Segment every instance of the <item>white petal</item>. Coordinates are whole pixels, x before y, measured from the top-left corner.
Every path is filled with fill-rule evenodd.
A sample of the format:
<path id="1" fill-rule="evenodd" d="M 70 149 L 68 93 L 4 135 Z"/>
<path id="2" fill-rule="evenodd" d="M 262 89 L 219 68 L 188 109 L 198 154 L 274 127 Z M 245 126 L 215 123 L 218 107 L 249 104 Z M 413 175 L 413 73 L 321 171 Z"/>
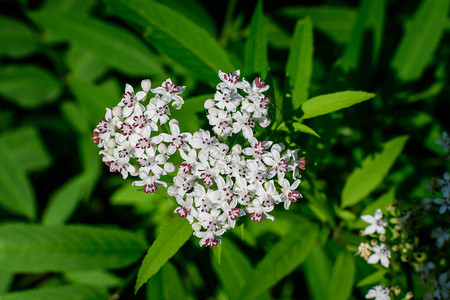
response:
<path id="1" fill-rule="evenodd" d="M 141 82 L 141 86 L 144 91 L 147 92 L 150 90 L 151 86 L 151 81 L 148 79 L 143 80 Z"/>

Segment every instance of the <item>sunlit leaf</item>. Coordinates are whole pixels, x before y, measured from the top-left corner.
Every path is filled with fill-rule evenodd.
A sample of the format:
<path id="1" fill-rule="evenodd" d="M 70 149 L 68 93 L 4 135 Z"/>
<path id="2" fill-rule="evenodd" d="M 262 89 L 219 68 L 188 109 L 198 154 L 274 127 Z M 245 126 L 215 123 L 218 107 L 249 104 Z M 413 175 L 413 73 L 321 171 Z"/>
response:
<path id="1" fill-rule="evenodd" d="M 386 273 L 388 273 L 388 270 L 382 269 L 381 269 L 370 275 L 364 278 L 356 284 L 357 287 L 366 286 L 372 286 L 378 283 L 383 279 L 385 278 Z"/>
<path id="2" fill-rule="evenodd" d="M 354 257 L 344 249 L 338 255 L 331 274 L 330 283 L 328 290 L 328 295 L 327 299 L 345 300 L 350 298 L 351 293 L 354 282 L 355 272 L 355 266 Z"/>
<path id="3" fill-rule="evenodd" d="M 304 113 L 301 119 L 307 119 L 330 113 L 331 112 L 346 108 L 358 103 L 368 100 L 376 96 L 375 94 L 359 91 L 346 91 L 329 94 L 321 95 L 310 99 L 303 103 L 301 107 Z"/>
<path id="4" fill-rule="evenodd" d="M 27 25 L 15 19 L 10 18 L 5 16 L 0 16 L 0 39 L 2 42 L 2 47 L 0 47 L 0 56 L 5 55 L 16 58 L 26 56 L 38 50 L 40 46 L 39 41 L 36 36 Z"/>
<path id="5" fill-rule="evenodd" d="M 240 299 L 255 299 L 263 292 L 275 284 L 294 270 L 304 261 L 313 249 L 316 244 L 319 230 L 317 226 L 310 223 L 302 223 L 298 228 L 294 228 L 285 235 L 278 243 L 274 245 L 257 266 L 250 277 L 252 279 L 247 281 L 241 293 Z"/>
<path id="6" fill-rule="evenodd" d="M 147 41 L 159 50 L 159 52 L 171 58 L 186 68 L 197 77 L 209 82 L 216 82 L 218 69 L 227 72 L 231 72 L 235 70 L 229 59 L 227 54 L 223 48 L 202 28 L 197 25 L 175 10 L 156 2 L 150 2 L 143 0 L 128 1 L 122 0 L 106 0 L 105 2 L 109 4 L 117 15 L 127 21 L 137 26 L 143 34 Z"/>
<path id="7" fill-rule="evenodd" d="M 49 72 L 39 67 L 31 65 L 17 66 L 11 65 L 0 68 L 0 95 L 2 95 L 8 100 L 23 108 L 28 109 L 35 108 L 55 101 L 62 91 L 61 83 Z"/>
<path id="8" fill-rule="evenodd" d="M 124 73 L 131 75 L 146 75 L 160 73 L 162 69 L 155 56 L 143 42 L 130 32 L 117 26 L 95 18 L 86 16 L 71 12 L 64 12 L 47 10 L 30 13 L 30 17 L 50 34 L 51 41 L 68 41 L 76 46 L 94 53 L 109 65 Z"/>
<path id="9" fill-rule="evenodd" d="M 292 101 L 294 110 L 298 109 L 308 98 L 313 65 L 313 51 L 314 47 L 313 42 L 313 30 L 312 23 L 309 17 L 306 18 L 297 22 L 292 40 L 286 68 L 286 74 L 289 79 L 289 83 L 292 91 Z"/>
<path id="10" fill-rule="evenodd" d="M 310 134 L 315 136 L 319 138 L 321 137 L 313 130 L 313 129 L 302 123 L 298 122 L 294 122 L 292 125 L 294 129 L 294 130 Z"/>
<path id="11" fill-rule="evenodd" d="M 345 207 L 356 204 L 366 197 L 381 183 L 398 157 L 401 153 L 408 139 L 408 136 L 399 136 L 383 144 L 382 151 L 371 155 L 365 158 L 360 167 L 354 170 L 347 179 L 341 195 L 341 207 Z"/>
<path id="12" fill-rule="evenodd" d="M 267 37 L 266 33 L 262 1 L 260 0 L 257 5 L 251 20 L 250 31 L 246 41 L 245 47 L 244 64 L 244 69 L 246 74 L 251 74 L 258 73 L 264 78 L 266 77 L 268 69 Z"/>
<path id="13" fill-rule="evenodd" d="M 449 10 L 450 0 L 426 0 L 422 1 L 411 21 L 407 24 L 404 36 L 403 36 L 391 62 L 391 65 L 396 71 L 398 78 L 404 81 L 416 80 L 420 78 L 423 72 L 431 60 L 435 51 L 439 44 L 444 32 Z"/>
<path id="14" fill-rule="evenodd" d="M 25 272 L 37 272 L 107 268 L 120 268 L 130 265 L 139 259 L 144 252 L 147 246 L 146 242 L 142 235 L 116 228 L 103 228 L 84 225 L 66 225 L 48 226 L 28 224 L 2 224 L 0 230 L 0 271 Z"/>
<path id="15" fill-rule="evenodd" d="M 135 290 L 137 292 L 141 286 L 145 284 L 153 275 L 157 273 L 160 269 L 184 244 L 192 234 L 192 229 L 186 219 L 175 217 L 172 220 L 158 236 L 149 249 L 145 257 L 139 270 Z"/>
<path id="16" fill-rule="evenodd" d="M 47 287 L 14 292 L 12 293 L 2 295 L 0 299 L 3 300 L 31 300 L 29 299 L 38 300 L 59 300 L 63 299 L 66 300 L 105 300 L 108 296 L 108 292 L 106 288 L 100 287 L 96 287 L 88 285 L 64 285 L 66 286 L 52 287 Z"/>

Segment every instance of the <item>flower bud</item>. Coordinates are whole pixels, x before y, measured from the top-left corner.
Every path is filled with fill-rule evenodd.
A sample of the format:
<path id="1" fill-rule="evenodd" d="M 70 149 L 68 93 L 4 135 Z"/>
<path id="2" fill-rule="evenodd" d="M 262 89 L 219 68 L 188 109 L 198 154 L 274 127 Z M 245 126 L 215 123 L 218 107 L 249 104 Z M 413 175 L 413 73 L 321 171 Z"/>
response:
<path id="1" fill-rule="evenodd" d="M 167 152 L 167 147 L 164 143 L 160 143 L 157 148 L 159 153 L 164 154 Z"/>
<path id="2" fill-rule="evenodd" d="M 107 143 L 107 147 L 110 148 L 114 148 L 116 147 L 116 143 L 114 138 L 111 138 Z"/>
<path id="3" fill-rule="evenodd" d="M 211 99 L 207 99 L 204 104 L 204 108 L 208 110 L 209 109 L 213 108 L 215 105 L 215 101 Z"/>
<path id="4" fill-rule="evenodd" d="M 141 82 L 141 86 L 144 91 L 147 92 L 150 90 L 151 86 L 151 81 L 148 79 L 143 80 Z"/>
<path id="5" fill-rule="evenodd" d="M 112 113 L 114 117 L 120 117 L 118 118 L 122 117 L 122 108 L 118 106 L 117 106 L 112 109 Z"/>
<path id="6" fill-rule="evenodd" d="M 196 231 L 200 231 L 202 228 L 202 226 L 197 222 L 195 223 L 194 223 L 191 225 L 193 230 Z"/>
<path id="7" fill-rule="evenodd" d="M 173 101 L 172 103 L 172 107 L 177 110 L 181 109 L 182 105 L 182 104 L 176 101 Z"/>
<path id="8" fill-rule="evenodd" d="M 232 149 L 232 153 L 234 154 L 238 154 L 238 155 L 242 153 L 242 146 L 239 144 L 237 144 L 233 146 Z"/>
<path id="9" fill-rule="evenodd" d="M 217 117 L 218 115 L 218 110 L 214 107 L 209 109 L 208 110 L 208 114 L 212 116 Z"/>

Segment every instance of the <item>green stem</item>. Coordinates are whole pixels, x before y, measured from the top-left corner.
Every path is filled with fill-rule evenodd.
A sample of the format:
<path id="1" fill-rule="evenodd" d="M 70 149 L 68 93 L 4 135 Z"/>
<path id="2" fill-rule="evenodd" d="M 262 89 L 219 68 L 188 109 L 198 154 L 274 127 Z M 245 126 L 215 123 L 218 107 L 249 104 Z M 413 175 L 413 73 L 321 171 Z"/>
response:
<path id="1" fill-rule="evenodd" d="M 238 0 L 229 0 L 228 4 L 222 29 L 221 35 L 219 39 L 219 44 L 223 46 L 224 47 L 226 47 L 228 41 L 231 24 L 233 15 L 237 1 Z"/>

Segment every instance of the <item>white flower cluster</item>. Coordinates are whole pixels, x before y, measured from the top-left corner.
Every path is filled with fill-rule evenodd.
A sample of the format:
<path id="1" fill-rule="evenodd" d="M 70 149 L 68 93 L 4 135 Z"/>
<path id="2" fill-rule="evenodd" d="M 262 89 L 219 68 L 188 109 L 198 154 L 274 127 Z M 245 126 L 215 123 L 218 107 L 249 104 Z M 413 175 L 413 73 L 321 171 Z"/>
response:
<path id="1" fill-rule="evenodd" d="M 170 118 L 169 104 L 172 100 L 179 107 L 185 102 L 179 95 L 186 87 L 178 87 L 168 79 L 160 87 L 151 90 L 155 97 L 148 96 L 151 85 L 150 80 L 142 81 L 142 91 L 135 94 L 131 86 L 127 85 L 121 102 L 112 109 L 108 109 L 105 118 L 100 121 L 94 132 L 94 142 L 103 149 L 99 152 L 112 172 L 120 172 L 125 179 L 128 175 L 141 177 L 133 185 L 142 186 L 145 192 L 152 193 L 160 186 L 168 187 L 160 177 L 176 170 L 175 166 L 168 161 L 172 155 L 178 153 L 182 160 L 173 179 L 173 185 L 169 186 L 167 191 L 170 196 L 174 196 L 179 206 L 175 209 L 175 213 L 189 221 L 202 246 L 212 247 L 221 242 L 220 236 L 228 229 L 235 227 L 236 219 L 249 212 L 253 221 L 260 222 L 265 218 L 273 220 L 273 216 L 269 215 L 275 204 L 284 203 L 285 210 L 302 195 L 296 190 L 300 182 L 300 170 L 305 170 L 305 157 L 298 158 L 298 150 L 284 150 L 284 144 L 275 144 L 271 141 L 258 141 L 254 136 L 252 129 L 257 121 L 262 127 L 268 126 L 270 122 L 267 117 L 267 106 L 269 99 L 262 94 L 269 88 L 259 77 L 251 84 L 244 80 L 239 81 L 239 71 L 227 74 L 219 71 L 219 78 L 223 81 L 217 85 L 217 91 L 214 98 L 205 101 L 209 122 L 218 138 L 201 129 L 193 134 L 180 132 L 178 121 Z M 239 143 L 231 147 L 219 141 L 241 132 L 246 140 L 243 148 Z M 158 126 L 169 122 L 170 133 L 158 133 L 165 128 Z M 243 91 L 246 95 L 242 96 L 239 91 Z"/>
<path id="2" fill-rule="evenodd" d="M 365 297 L 366 299 L 370 299 L 375 298 L 374 300 L 389 300 L 391 299 L 389 295 L 390 293 L 390 289 L 387 287 L 380 286 L 376 286 L 368 292 Z"/>

